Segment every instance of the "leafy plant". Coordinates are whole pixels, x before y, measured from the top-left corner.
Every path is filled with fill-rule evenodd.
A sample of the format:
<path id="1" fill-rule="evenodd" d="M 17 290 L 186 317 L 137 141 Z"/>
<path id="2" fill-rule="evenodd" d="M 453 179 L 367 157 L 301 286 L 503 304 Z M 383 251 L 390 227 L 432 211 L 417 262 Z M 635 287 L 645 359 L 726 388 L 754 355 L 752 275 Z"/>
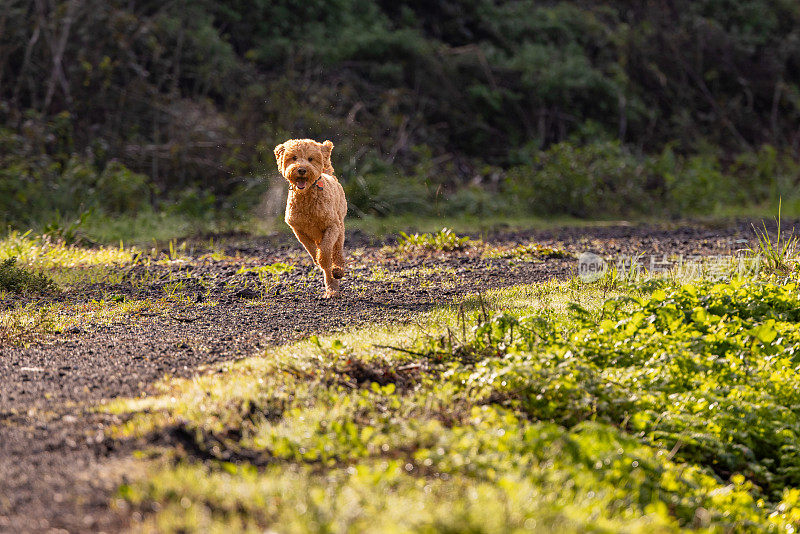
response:
<path id="1" fill-rule="evenodd" d="M 773 497 L 800 483 L 800 467 L 790 453 L 798 436 L 788 430 L 800 417 L 794 388 L 774 387 L 773 380 L 791 381 L 796 365 L 794 354 L 800 351 L 800 300 L 795 283 L 781 286 L 739 282 L 720 284 L 709 282 L 656 291 L 649 298 L 627 297 L 607 301 L 597 315 L 576 307 L 566 323 L 536 323 L 541 319 L 500 316 L 481 319 L 472 330 L 467 344 L 490 356 L 467 367 L 453 365 L 448 375 L 470 398 L 497 399 L 537 420 L 554 421 L 567 427 L 589 419 L 623 426 L 640 435 L 644 442 L 671 450 L 678 459 L 707 466 L 722 477 L 739 471 Z"/>
<path id="2" fill-rule="evenodd" d="M 81 244 L 87 244 L 91 242 L 84 234 L 82 228 L 85 224 L 87 220 L 91 215 L 91 211 L 85 211 L 79 215 L 79 218 L 65 225 L 55 222 L 49 223 L 43 228 L 42 237 L 46 237 L 57 241 L 62 242 L 66 245 Z"/>
<path id="3" fill-rule="evenodd" d="M 47 293 L 55 291 L 57 287 L 53 281 L 43 273 L 34 273 L 27 270 L 16 265 L 17 261 L 17 257 L 11 257 L 0 262 L 0 290 L 8 291 L 16 293 Z"/>
<path id="4" fill-rule="evenodd" d="M 410 235 L 401 231 L 397 246 L 402 251 L 408 252 L 413 251 L 448 251 L 459 250 L 465 248 L 471 244 L 471 239 L 467 236 L 460 237 L 454 232 L 447 228 L 443 228 L 434 234 L 426 233 L 415 233 Z"/>
<path id="5" fill-rule="evenodd" d="M 513 168 L 508 172 L 507 186 L 513 197 L 514 203 L 526 211 L 544 215 L 564 213 L 579 217 L 596 217 L 607 213 L 622 214 L 645 210 L 654 200 L 654 195 L 648 191 L 647 168 L 621 144 L 610 142 L 596 143 L 580 146 L 564 142 L 536 154 L 531 164 Z"/>

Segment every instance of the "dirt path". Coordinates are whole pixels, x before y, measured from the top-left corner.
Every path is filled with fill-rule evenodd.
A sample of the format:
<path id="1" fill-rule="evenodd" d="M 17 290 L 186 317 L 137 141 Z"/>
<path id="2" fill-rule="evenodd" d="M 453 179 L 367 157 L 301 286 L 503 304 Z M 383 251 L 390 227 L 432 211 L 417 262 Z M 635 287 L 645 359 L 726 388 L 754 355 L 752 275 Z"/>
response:
<path id="1" fill-rule="evenodd" d="M 400 256 L 377 247 L 354 247 L 350 241 L 350 270 L 344 284 L 345 298 L 332 301 L 321 300 L 321 280 L 297 245 L 291 242 L 247 241 L 229 245 L 224 258 L 186 257 L 183 261 L 132 270 L 130 282 L 75 291 L 58 297 L 71 303 L 103 299 L 168 299 L 168 306 L 127 317 L 126 321 L 106 326 L 83 325 L 24 347 L 0 347 L 0 532 L 119 531 L 126 526 L 125 512 L 109 509 L 109 500 L 130 467 L 126 446 L 104 438 L 104 429 L 120 421 L 91 409 L 109 398 L 147 394 L 153 383 L 165 375 L 190 376 L 206 365 L 257 355 L 264 347 L 373 322 L 394 321 L 423 310 L 457 300 L 462 295 L 492 288 L 572 276 L 576 259 L 555 258 L 527 261 L 517 258 L 484 258 L 477 250 Z M 588 250 L 612 257 L 728 254 L 743 246 L 743 240 L 753 235 L 748 225 L 733 225 L 727 228 L 679 227 L 673 229 L 619 226 L 604 228 L 496 234 L 486 243 L 504 248 L 535 242 L 564 248 L 574 254 Z M 243 267 L 252 269 L 277 263 L 297 265 L 292 271 L 277 275 L 240 271 Z"/>

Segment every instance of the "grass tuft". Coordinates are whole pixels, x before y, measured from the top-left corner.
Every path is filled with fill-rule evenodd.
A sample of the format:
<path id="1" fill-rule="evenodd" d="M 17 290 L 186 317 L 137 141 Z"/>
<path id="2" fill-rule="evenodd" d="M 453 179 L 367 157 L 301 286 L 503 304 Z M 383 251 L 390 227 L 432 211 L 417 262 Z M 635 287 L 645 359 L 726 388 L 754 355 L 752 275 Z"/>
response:
<path id="1" fill-rule="evenodd" d="M 793 231 L 787 236 L 782 232 L 781 221 L 781 202 L 779 201 L 778 213 L 776 219 L 777 233 L 775 243 L 770 236 L 765 223 L 762 222 L 762 230 L 752 226 L 757 238 L 756 246 L 750 249 L 751 254 L 761 259 L 765 274 L 788 275 L 794 272 L 800 263 L 799 250 L 800 241 Z"/>

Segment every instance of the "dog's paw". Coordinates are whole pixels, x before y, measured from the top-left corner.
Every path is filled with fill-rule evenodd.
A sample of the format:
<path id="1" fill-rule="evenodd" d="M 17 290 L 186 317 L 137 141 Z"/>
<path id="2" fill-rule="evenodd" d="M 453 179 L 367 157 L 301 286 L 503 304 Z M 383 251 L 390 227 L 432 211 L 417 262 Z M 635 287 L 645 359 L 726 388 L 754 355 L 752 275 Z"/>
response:
<path id="1" fill-rule="evenodd" d="M 325 297 L 326 299 L 337 298 L 341 297 L 341 293 L 339 290 L 327 289 L 325 293 Z"/>
<path id="2" fill-rule="evenodd" d="M 342 267 L 336 266 L 334 267 L 333 267 L 331 272 L 334 279 L 339 279 L 343 278 L 344 274 L 344 270 Z"/>

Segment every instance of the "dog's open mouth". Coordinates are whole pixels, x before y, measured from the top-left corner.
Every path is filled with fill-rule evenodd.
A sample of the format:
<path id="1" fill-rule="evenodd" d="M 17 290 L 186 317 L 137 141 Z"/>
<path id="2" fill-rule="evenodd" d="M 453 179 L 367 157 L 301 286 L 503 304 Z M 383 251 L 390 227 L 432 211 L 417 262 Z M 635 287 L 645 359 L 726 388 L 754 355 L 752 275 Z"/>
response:
<path id="1" fill-rule="evenodd" d="M 301 190 L 305 188 L 308 182 L 304 179 L 297 179 L 294 184 L 297 189 L 301 189 Z"/>

